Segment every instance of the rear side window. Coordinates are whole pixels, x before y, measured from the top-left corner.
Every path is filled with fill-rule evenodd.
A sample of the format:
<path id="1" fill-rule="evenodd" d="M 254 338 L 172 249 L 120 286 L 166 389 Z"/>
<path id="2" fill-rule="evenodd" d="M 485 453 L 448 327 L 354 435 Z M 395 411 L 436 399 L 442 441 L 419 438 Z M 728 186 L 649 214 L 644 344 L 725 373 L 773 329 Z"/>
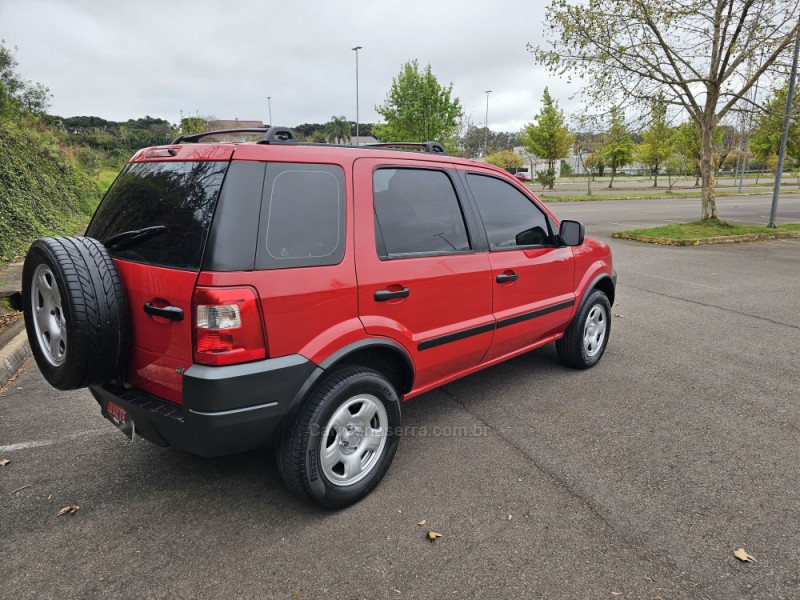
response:
<path id="1" fill-rule="evenodd" d="M 470 251 L 470 244 L 461 208 L 450 178 L 443 171 L 408 168 L 399 169 L 383 168 L 375 171 L 373 177 L 373 191 L 378 253 L 383 259 L 423 253 L 430 254 L 446 254 Z"/>
<path id="2" fill-rule="evenodd" d="M 483 221 L 491 250 L 504 250 L 524 246 L 548 245 L 554 243 L 545 214 L 525 195 L 512 185 L 494 177 L 474 174 L 468 174 L 467 179 Z"/>
<path id="3" fill-rule="evenodd" d="M 345 204 L 344 175 L 341 168 L 333 165 L 315 164 L 269 163 L 267 167 L 259 226 L 259 245 L 256 263 L 257 269 L 272 269 L 329 265 L 338 264 L 343 259 L 345 247 Z"/>
<path id="4" fill-rule="evenodd" d="M 127 166 L 110 189 L 96 212 L 86 234 L 103 242 L 114 257 L 164 267 L 199 271 L 204 247 L 220 190 L 229 162 L 207 162 L 154 162 L 134 163 Z"/>

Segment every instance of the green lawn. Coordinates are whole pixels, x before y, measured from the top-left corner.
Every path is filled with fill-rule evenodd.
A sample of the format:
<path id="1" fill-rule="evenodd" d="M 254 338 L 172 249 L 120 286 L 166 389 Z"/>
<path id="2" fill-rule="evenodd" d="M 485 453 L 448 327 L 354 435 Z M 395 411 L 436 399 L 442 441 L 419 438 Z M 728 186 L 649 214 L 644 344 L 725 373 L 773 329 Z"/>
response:
<path id="1" fill-rule="evenodd" d="M 800 223 L 779 225 L 774 229 L 760 225 L 734 224 L 719 220 L 711 220 L 671 225 L 622 232 L 626 234 L 677 240 L 689 240 L 716 237 L 721 237 L 760 234 L 771 234 L 787 232 L 800 232 Z"/>

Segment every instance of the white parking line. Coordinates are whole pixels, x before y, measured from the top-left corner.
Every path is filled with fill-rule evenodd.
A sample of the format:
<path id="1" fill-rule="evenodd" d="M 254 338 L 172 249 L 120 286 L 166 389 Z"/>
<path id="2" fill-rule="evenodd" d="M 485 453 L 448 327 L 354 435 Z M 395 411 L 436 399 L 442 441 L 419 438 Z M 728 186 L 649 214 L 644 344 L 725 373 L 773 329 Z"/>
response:
<path id="1" fill-rule="evenodd" d="M 47 446 L 76 440 L 88 437 L 92 437 L 100 435 L 114 432 L 114 428 L 102 428 L 104 429 L 91 430 L 70 435 L 55 439 L 38 441 L 24 442 L 10 445 L 0 446 L 0 453 L 17 451 L 32 448 Z"/>

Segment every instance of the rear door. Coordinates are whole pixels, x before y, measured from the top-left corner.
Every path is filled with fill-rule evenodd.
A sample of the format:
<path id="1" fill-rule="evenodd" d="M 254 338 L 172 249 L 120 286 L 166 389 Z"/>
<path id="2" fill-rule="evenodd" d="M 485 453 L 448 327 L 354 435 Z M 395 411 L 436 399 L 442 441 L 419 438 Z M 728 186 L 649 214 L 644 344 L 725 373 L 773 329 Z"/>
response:
<path id="1" fill-rule="evenodd" d="M 156 161 L 134 162 L 127 166 L 102 201 L 87 231 L 87 235 L 103 242 L 114 258 L 128 296 L 132 338 L 127 380 L 135 386 L 173 402 L 182 402 L 182 372 L 193 363 L 192 330 L 192 297 L 218 195 L 229 164 L 228 160 L 202 160 L 198 161 Z"/>
<path id="2" fill-rule="evenodd" d="M 565 327 L 572 314 L 575 300 L 574 289 L 574 262 L 571 247 L 557 247 L 554 223 L 535 201 L 510 182 L 488 173 L 467 172 L 465 178 L 484 226 L 490 248 L 489 259 L 491 264 L 494 312 L 497 328 L 486 361 L 504 356 L 547 340 Z"/>
<path id="3" fill-rule="evenodd" d="M 395 339 L 406 348 L 414 361 L 416 376 L 414 388 L 418 389 L 480 363 L 491 343 L 493 328 L 490 269 L 487 254 L 476 242 L 474 234 L 474 216 L 462 201 L 463 190 L 454 172 L 439 164 L 413 160 L 388 160 L 364 158 L 356 160 L 354 169 L 357 241 L 356 266 L 358 281 L 359 315 L 368 334 Z"/>

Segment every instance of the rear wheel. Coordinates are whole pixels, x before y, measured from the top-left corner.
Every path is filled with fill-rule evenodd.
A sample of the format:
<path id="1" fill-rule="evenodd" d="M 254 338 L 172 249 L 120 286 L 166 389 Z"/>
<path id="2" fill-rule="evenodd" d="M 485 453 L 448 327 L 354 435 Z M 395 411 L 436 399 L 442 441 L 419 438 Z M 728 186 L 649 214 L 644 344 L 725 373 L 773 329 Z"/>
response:
<path id="1" fill-rule="evenodd" d="M 574 368 L 585 369 L 594 366 L 601 358 L 608 342 L 611 324 L 610 318 L 611 310 L 610 302 L 604 292 L 595 288 L 590 293 L 579 312 L 575 317 L 562 338 L 555 342 L 559 358 L 565 364 Z"/>
<path id="2" fill-rule="evenodd" d="M 399 398 L 394 388 L 384 376 L 371 369 L 353 366 L 341 368 L 331 373 L 310 397 L 294 424 L 289 428 L 278 451 L 279 471 L 292 491 L 326 508 L 340 508 L 353 504 L 367 495 L 378 484 L 389 467 L 396 451 L 399 440 L 396 429 L 400 424 Z"/>
<path id="3" fill-rule="evenodd" d="M 129 337 L 129 317 L 125 291 L 111 256 L 99 241 L 84 237 L 52 237 L 36 239 L 27 253 L 23 269 L 22 296 L 28 339 L 35 359 L 46 380 L 55 387 L 62 390 L 75 389 L 110 380 L 117 376 L 127 360 Z"/>

